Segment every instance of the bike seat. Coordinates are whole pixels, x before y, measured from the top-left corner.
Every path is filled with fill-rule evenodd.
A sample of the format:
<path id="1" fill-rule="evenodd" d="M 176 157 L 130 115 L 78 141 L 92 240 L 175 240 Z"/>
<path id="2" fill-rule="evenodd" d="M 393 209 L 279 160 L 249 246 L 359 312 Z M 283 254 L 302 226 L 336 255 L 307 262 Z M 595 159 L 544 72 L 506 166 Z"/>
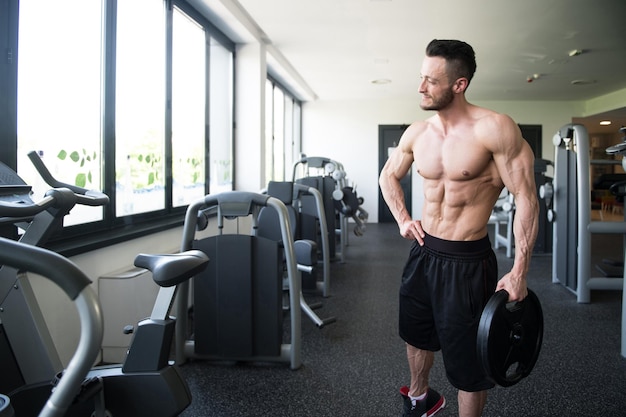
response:
<path id="1" fill-rule="evenodd" d="M 134 266 L 147 269 L 152 272 L 153 279 L 160 287 L 168 287 L 176 285 L 190 278 L 205 269 L 210 260 L 204 252 L 197 250 L 190 250 L 179 253 L 173 254 L 140 254 L 135 257 Z"/>

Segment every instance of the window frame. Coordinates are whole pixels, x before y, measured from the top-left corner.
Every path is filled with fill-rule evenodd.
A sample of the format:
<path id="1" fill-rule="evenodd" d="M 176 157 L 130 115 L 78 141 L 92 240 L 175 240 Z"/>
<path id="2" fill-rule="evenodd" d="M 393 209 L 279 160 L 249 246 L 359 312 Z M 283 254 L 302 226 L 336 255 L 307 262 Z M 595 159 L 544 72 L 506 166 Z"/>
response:
<path id="1" fill-rule="evenodd" d="M 171 137 L 171 104 L 172 18 L 174 5 L 201 25 L 207 34 L 232 54 L 230 111 L 232 122 L 230 140 L 230 148 L 234 151 L 235 125 L 235 59 L 235 43 L 184 0 L 163 0 L 165 15 L 164 23 L 166 34 L 164 41 L 166 69 L 165 101 L 163 105 L 165 116 L 164 134 L 166 186 L 165 209 L 119 217 L 115 217 L 115 113 L 116 27 L 117 0 L 103 0 L 103 16 L 102 111 L 102 161 L 103 192 L 110 196 L 111 202 L 104 208 L 102 220 L 69 226 L 55 232 L 48 243 L 48 247 L 66 256 L 71 256 L 162 231 L 182 225 L 187 205 L 175 207 L 172 202 L 171 162 L 172 158 Z M 19 21 L 19 0 L 9 0 L 2 3 L 7 5 L 9 13 L 0 13 L 1 21 L 7 20 L 7 30 L 0 33 L 0 42 L 8 47 L 12 54 L 13 61 L 6 67 L 10 73 L 0 78 L 0 91 L 14 91 L 14 94 L 3 94 L 0 98 L 0 109 L 7 108 L 8 118 L 0 119 L 0 142 L 3 150 L 0 159 L 12 169 L 17 170 L 17 72 L 18 58 L 17 25 Z M 205 193 L 210 193 L 210 163 L 209 159 L 205 164 Z M 208 128 L 205 134 L 206 154 L 211 147 Z M 235 155 L 231 150 L 233 168 Z M 68 179 L 58 178 L 62 182 Z M 207 63 L 207 78 L 209 68 Z M 209 98 L 207 89 L 207 103 Z"/>

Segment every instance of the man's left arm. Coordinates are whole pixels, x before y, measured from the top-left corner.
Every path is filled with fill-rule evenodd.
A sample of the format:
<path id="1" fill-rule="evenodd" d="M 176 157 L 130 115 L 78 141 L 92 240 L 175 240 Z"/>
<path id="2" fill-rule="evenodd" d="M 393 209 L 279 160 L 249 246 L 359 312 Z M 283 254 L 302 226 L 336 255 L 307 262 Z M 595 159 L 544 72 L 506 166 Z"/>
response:
<path id="1" fill-rule="evenodd" d="M 520 301 L 527 296 L 526 276 L 528 271 L 537 234 L 539 209 L 534 178 L 534 155 L 528 143 L 524 140 L 518 127 L 510 118 L 506 117 L 501 130 L 501 143 L 494 155 L 498 170 L 507 189 L 514 196 L 515 212 L 513 227 L 515 246 L 515 254 L 513 268 L 499 280 L 496 290 L 505 289 L 509 294 L 509 301 Z"/>

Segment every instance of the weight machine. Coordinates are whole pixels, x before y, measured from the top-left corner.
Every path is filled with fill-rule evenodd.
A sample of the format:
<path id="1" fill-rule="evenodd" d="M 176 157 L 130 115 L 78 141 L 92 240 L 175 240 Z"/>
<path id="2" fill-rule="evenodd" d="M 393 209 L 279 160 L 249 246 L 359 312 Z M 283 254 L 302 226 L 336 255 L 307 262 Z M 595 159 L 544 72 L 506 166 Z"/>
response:
<path id="1" fill-rule="evenodd" d="M 214 259 L 204 273 L 195 277 L 191 283 L 184 283 L 178 296 L 177 315 L 179 322 L 176 328 L 176 360 L 179 365 L 192 358 L 209 360 L 259 362 L 287 362 L 293 370 L 301 367 L 301 310 L 321 328 L 335 319 L 320 319 L 304 299 L 301 288 L 301 279 L 297 264 L 289 216 L 286 206 L 278 198 L 250 192 L 232 191 L 203 197 L 188 206 L 183 229 L 182 250 L 199 249 Z M 258 235 L 259 212 L 263 209 L 275 210 L 279 220 L 281 242 Z M 250 233 L 223 233 L 226 221 L 239 221 L 247 218 L 251 224 Z M 290 312 L 290 340 L 283 340 L 283 315 L 285 309 Z M 218 235 L 201 236 L 213 216 L 217 219 Z M 284 292 L 289 300 L 284 310 L 283 301 Z M 193 309 L 190 309 L 189 299 L 193 299 Z M 190 311 L 194 316 L 188 326 Z M 237 232 L 241 225 L 237 223 Z"/>
<path id="2" fill-rule="evenodd" d="M 346 173 L 343 166 L 340 162 L 324 157 L 305 157 L 294 163 L 293 169 L 293 182 L 318 189 L 322 195 L 329 234 L 335 238 L 330 240 L 330 255 L 332 259 L 339 252 L 341 262 L 345 262 L 345 250 L 348 245 L 348 219 L 352 218 L 355 224 L 354 229 L 355 236 L 362 236 L 366 228 L 365 224 L 369 215 L 362 207 L 363 199 L 357 196 L 356 188 L 348 185 L 346 179 Z M 311 222 L 305 214 L 301 220 L 303 238 L 316 240 L 316 230 L 315 221 Z M 339 237 L 340 250 L 336 251 L 336 238 Z M 303 199 L 303 207 L 308 203 Z"/>
<path id="3" fill-rule="evenodd" d="M 506 256 L 510 259 L 513 255 L 514 240 L 513 233 L 513 224 L 515 208 L 514 205 L 514 196 L 505 188 L 501 193 L 493 209 L 489 219 L 489 224 L 494 224 L 494 248 L 497 249 L 501 246 L 506 247 Z M 505 232 L 503 235 L 500 230 L 501 226 L 505 226 Z"/>
<path id="4" fill-rule="evenodd" d="M 591 276 L 591 234 L 622 234 L 626 237 L 626 221 L 591 221 L 590 164 L 624 164 L 625 159 L 621 161 L 591 160 L 588 133 L 584 126 L 577 124 L 566 124 L 552 137 L 555 148 L 554 176 L 553 187 L 546 183 L 540 191 L 540 196 L 550 208 L 547 212 L 548 219 L 553 222 L 553 252 L 552 281 L 564 285 L 576 294 L 578 303 L 590 303 L 591 290 L 621 290 L 626 295 L 626 277 L 618 278 L 596 277 Z M 622 303 L 621 354 L 626 358 L 626 297 L 624 295 Z M 624 144 L 606 149 L 608 153 L 625 155 Z M 624 253 L 626 262 L 626 249 Z"/>
<path id="5" fill-rule="evenodd" d="M 302 291 L 315 291 L 327 298 L 330 294 L 330 242 L 329 234 L 322 232 L 328 230 L 322 195 L 318 189 L 287 181 L 270 181 L 265 194 L 278 199 L 286 206 L 289 214 L 290 224 L 298 268 L 302 273 Z M 263 208 L 259 215 L 259 235 L 281 241 L 280 220 L 275 210 Z M 319 224 L 319 239 L 321 246 L 311 239 L 302 239 L 299 226 L 301 214 L 316 220 Z M 320 262 L 322 266 L 322 277 L 321 281 L 317 279 L 317 266 Z M 315 204 L 303 204 L 303 199 L 309 199 L 313 198 Z"/>

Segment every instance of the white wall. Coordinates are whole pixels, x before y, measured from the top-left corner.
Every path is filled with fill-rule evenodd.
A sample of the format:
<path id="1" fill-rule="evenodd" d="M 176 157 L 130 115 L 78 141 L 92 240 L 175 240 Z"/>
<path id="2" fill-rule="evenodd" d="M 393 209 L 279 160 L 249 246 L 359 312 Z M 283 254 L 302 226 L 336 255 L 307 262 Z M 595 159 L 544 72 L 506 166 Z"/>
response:
<path id="1" fill-rule="evenodd" d="M 267 78 L 266 51 L 264 45 L 259 43 L 250 43 L 237 46 L 236 72 L 236 101 L 235 116 L 236 120 L 235 143 L 235 188 L 239 190 L 252 191 L 258 191 L 264 187 L 265 147 L 265 83 Z"/>
<path id="2" fill-rule="evenodd" d="M 625 107 L 626 103 L 626 89 L 622 89 L 587 101 L 584 104 L 583 116 L 589 116 Z"/>

